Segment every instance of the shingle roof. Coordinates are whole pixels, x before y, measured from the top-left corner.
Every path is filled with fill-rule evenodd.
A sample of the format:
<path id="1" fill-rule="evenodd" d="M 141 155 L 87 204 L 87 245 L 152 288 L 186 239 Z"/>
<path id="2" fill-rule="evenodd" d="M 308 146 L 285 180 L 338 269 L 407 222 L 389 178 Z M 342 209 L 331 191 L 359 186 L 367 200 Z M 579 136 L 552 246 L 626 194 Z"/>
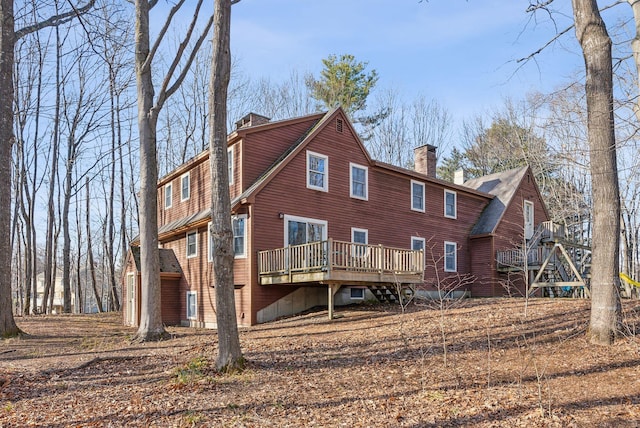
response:
<path id="1" fill-rule="evenodd" d="M 180 265 L 173 250 L 169 249 L 159 249 L 160 273 L 183 273 Z M 139 273 L 141 270 L 140 253 L 140 247 L 132 245 L 131 247 L 131 251 L 136 267 L 136 269 Z"/>
<path id="2" fill-rule="evenodd" d="M 483 211 L 478 221 L 471 231 L 471 235 L 477 235 L 493 233 L 500 221 L 506 209 L 509 205 L 518 187 L 529 168 L 526 166 L 473 179 L 466 181 L 464 185 L 479 191 L 495 196 Z"/>

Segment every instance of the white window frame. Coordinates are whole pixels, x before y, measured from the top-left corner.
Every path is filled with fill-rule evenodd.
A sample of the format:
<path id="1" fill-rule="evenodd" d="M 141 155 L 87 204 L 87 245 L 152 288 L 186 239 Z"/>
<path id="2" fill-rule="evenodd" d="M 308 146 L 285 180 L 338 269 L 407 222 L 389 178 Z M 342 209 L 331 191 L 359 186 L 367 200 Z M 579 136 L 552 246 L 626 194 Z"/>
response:
<path id="1" fill-rule="evenodd" d="M 351 300 L 357 300 L 359 301 L 364 300 L 365 296 L 365 288 L 359 287 L 350 287 L 350 295 L 349 295 Z M 354 290 L 358 290 L 361 292 L 361 296 L 354 296 L 353 293 Z"/>
<path id="2" fill-rule="evenodd" d="M 418 237 L 412 236 L 411 239 L 411 244 L 410 248 L 415 251 L 414 242 L 420 242 L 421 244 L 421 248 L 423 252 L 424 259 L 426 262 L 426 239 L 422 237 Z"/>
<path id="3" fill-rule="evenodd" d="M 164 209 L 168 209 L 172 207 L 172 186 L 173 188 L 172 182 L 168 183 L 164 186 Z"/>
<path id="4" fill-rule="evenodd" d="M 411 210 L 419 212 L 425 212 L 426 203 L 425 196 L 425 184 L 421 182 L 413 180 L 411 180 L 411 188 L 410 192 L 411 196 Z M 421 194 L 422 202 L 422 207 L 417 209 L 414 205 L 414 185 L 417 185 L 421 187 L 422 191 L 422 196 Z"/>
<path id="5" fill-rule="evenodd" d="M 188 200 L 190 197 L 190 172 L 186 172 L 188 173 L 183 174 L 180 179 L 180 188 L 181 202 Z M 187 182 L 186 193 L 187 193 L 185 197 L 185 188 L 184 184 L 186 180 Z"/>
<path id="6" fill-rule="evenodd" d="M 357 228 L 351 227 L 351 241 L 354 245 L 352 249 L 352 257 L 360 257 L 358 258 L 366 257 L 368 253 L 368 229 Z M 365 236 L 364 242 L 356 242 L 355 237 L 356 233 L 364 233 L 364 238 Z M 365 247 L 360 247 L 359 245 L 363 245 Z"/>
<path id="7" fill-rule="evenodd" d="M 457 243 L 449 241 L 444 241 L 444 272 L 457 272 Z M 448 261 L 451 254 L 453 258 L 453 269 L 448 268 Z M 448 247 L 453 247 L 453 251 L 448 251 Z"/>
<path id="8" fill-rule="evenodd" d="M 524 228 L 524 235 L 525 239 L 531 239 L 534 233 L 535 224 L 534 217 L 535 213 L 534 212 L 535 207 L 533 202 L 528 200 L 524 200 L 523 209 L 524 225 L 523 230 Z M 532 218 L 527 219 L 529 213 Z"/>
<path id="9" fill-rule="evenodd" d="M 350 197 L 355 199 L 368 200 L 368 167 L 364 166 L 354 163 L 350 163 Z M 354 189 L 354 169 L 364 170 L 364 195 L 359 195 L 355 194 Z"/>
<path id="10" fill-rule="evenodd" d="M 447 218 L 456 219 L 457 217 L 457 192 L 452 191 L 444 189 L 444 216 Z M 453 199 L 453 214 L 449 214 L 447 211 L 447 198 L 450 194 Z"/>
<path id="11" fill-rule="evenodd" d="M 328 192 L 328 182 L 329 160 L 328 156 L 317 153 L 311 151 L 307 151 L 306 162 L 307 160 L 306 169 L 306 180 L 307 188 L 324 192 Z M 324 160 L 324 170 L 322 171 L 323 177 L 323 186 L 318 186 L 311 183 L 311 173 L 317 171 L 311 171 L 310 166 L 312 156 Z"/>
<path id="12" fill-rule="evenodd" d="M 234 153 L 233 146 L 229 147 L 228 146 L 227 153 L 228 158 L 227 160 L 228 173 L 229 185 L 234 184 L 234 175 L 235 171 L 234 158 Z"/>
<path id="13" fill-rule="evenodd" d="M 238 215 L 232 216 L 233 244 L 235 258 L 247 258 L 247 218 L 248 218 L 246 214 L 242 214 Z M 240 254 L 235 253 L 235 243 L 236 237 L 234 224 L 237 219 L 243 219 L 243 252 Z"/>
<path id="14" fill-rule="evenodd" d="M 325 220 L 321 220 L 310 218 L 296 216 L 286 215 L 284 217 L 284 247 L 289 246 L 289 231 L 288 224 L 290 221 L 319 224 L 323 226 L 322 241 L 326 241 L 328 234 L 328 222 Z"/>
<path id="15" fill-rule="evenodd" d="M 213 262 L 213 248 L 212 235 L 211 230 L 212 222 L 208 222 L 207 227 L 207 243 L 208 241 L 207 248 L 207 257 L 209 262 Z"/>
<path id="16" fill-rule="evenodd" d="M 192 320 L 197 320 L 198 308 L 198 303 L 197 292 L 195 291 L 187 291 L 186 294 L 186 313 L 187 319 Z M 194 299 L 194 313 L 190 314 L 190 310 L 189 299 L 191 295 Z"/>
<path id="17" fill-rule="evenodd" d="M 136 315 L 137 303 L 136 292 L 135 273 L 131 272 L 127 272 L 126 280 L 127 294 L 127 312 L 126 310 L 127 324 L 130 325 L 135 325 L 137 320 Z"/>
<path id="18" fill-rule="evenodd" d="M 186 233 L 185 240 L 186 238 L 186 255 L 187 259 L 197 257 L 198 253 L 198 232 L 197 230 L 193 230 Z M 195 250 L 193 254 L 190 254 L 189 247 L 190 247 L 189 242 L 189 237 L 194 235 L 195 239 L 194 246 L 195 244 Z"/>

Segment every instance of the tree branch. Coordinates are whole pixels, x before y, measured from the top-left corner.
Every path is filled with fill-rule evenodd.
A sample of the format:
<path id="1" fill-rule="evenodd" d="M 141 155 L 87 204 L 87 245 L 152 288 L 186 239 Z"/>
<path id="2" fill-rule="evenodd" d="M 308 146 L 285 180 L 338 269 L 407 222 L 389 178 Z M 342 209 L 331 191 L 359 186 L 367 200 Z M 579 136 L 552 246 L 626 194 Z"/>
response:
<path id="1" fill-rule="evenodd" d="M 172 7 L 168 16 L 159 34 L 142 67 L 142 70 L 146 70 L 150 65 L 160 45 L 162 40 L 166 33 L 171 23 L 172 19 L 177 12 L 183 5 L 185 2 L 185 0 L 180 0 L 177 4 Z"/>
<path id="2" fill-rule="evenodd" d="M 79 8 L 77 8 L 72 5 L 71 4 L 72 10 L 61 14 L 52 16 L 46 20 L 21 28 L 15 32 L 15 38 L 17 40 L 27 35 L 47 27 L 57 26 L 61 25 L 86 12 L 94 6 L 96 0 L 88 0 L 87 4 Z"/>

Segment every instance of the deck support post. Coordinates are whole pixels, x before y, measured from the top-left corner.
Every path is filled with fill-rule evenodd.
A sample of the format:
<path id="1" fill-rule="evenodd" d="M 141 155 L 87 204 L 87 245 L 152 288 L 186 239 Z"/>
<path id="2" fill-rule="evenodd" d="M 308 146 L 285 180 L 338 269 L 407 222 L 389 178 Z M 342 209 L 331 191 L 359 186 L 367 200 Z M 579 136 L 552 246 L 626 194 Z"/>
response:
<path id="1" fill-rule="evenodd" d="M 328 316 L 329 320 L 335 319 L 334 318 L 334 297 L 337 292 L 340 288 L 342 284 L 336 283 L 331 283 L 329 284 L 328 285 Z"/>

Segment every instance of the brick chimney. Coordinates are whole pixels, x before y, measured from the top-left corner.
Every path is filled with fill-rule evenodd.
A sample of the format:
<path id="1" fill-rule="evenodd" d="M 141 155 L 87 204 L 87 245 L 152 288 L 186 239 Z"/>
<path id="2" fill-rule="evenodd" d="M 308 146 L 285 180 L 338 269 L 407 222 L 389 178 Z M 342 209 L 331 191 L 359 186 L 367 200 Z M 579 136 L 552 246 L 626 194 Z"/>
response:
<path id="1" fill-rule="evenodd" d="M 425 175 L 436 178 L 436 147 L 428 144 L 414 149 L 414 170 Z"/>
<path id="2" fill-rule="evenodd" d="M 269 122 L 270 118 L 254 113 L 249 113 L 241 119 L 235 123 L 237 129 L 249 127 L 264 124 Z"/>

